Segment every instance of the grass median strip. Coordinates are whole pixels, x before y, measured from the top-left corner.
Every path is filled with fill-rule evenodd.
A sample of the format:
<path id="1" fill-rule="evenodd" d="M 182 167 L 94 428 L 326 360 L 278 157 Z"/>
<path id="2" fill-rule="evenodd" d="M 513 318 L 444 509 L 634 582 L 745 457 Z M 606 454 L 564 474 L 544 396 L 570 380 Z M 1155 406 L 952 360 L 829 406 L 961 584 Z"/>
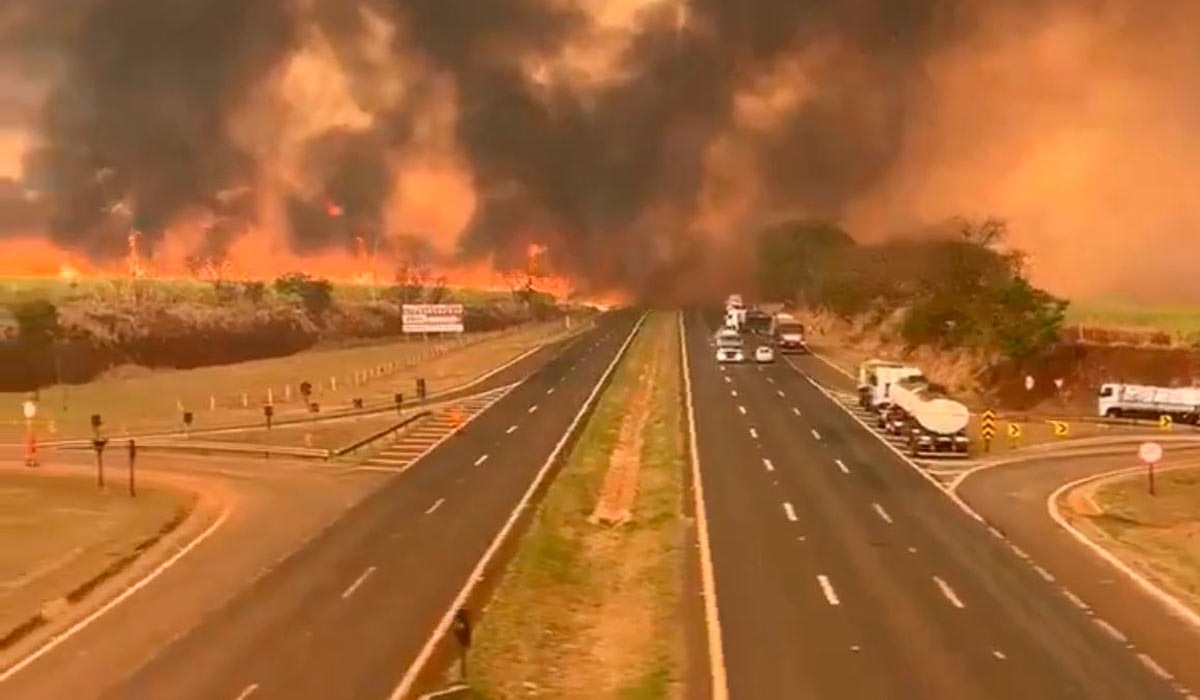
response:
<path id="1" fill-rule="evenodd" d="M 675 315 L 663 312 L 650 315 L 516 549 L 508 569 L 482 619 L 471 654 L 472 689 L 489 699 L 529 697 L 652 699 L 682 697 L 683 643 L 680 607 L 685 554 L 685 526 L 682 513 L 684 457 L 678 338 Z M 607 495 L 619 494 L 619 509 L 630 513 L 617 525 L 600 524 L 590 517 Z M 637 469 L 613 462 L 614 455 L 628 461 L 630 446 L 639 444 Z M 632 406 L 645 415 L 629 417 Z M 631 424 L 641 433 L 630 436 Z"/>

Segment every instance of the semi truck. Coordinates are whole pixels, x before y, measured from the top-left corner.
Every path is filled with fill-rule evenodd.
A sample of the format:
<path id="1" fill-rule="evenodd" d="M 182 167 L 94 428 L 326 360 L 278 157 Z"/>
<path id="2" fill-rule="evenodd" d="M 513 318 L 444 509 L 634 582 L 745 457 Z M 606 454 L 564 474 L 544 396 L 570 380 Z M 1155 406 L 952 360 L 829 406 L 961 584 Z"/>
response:
<path id="1" fill-rule="evenodd" d="M 858 390 L 859 404 L 863 408 L 881 413 L 890 401 L 889 392 L 891 384 L 905 378 L 922 376 L 921 369 L 904 363 L 874 359 L 861 363 L 858 370 Z"/>
<path id="2" fill-rule="evenodd" d="M 969 439 L 965 433 L 969 418 L 969 411 L 965 405 L 949 397 L 943 388 L 930 382 L 922 376 L 911 376 L 892 383 L 889 389 L 890 412 L 900 415 L 892 420 L 900 422 L 900 435 L 906 439 L 910 454 L 917 456 L 924 453 L 945 453 L 966 454 L 969 450 Z"/>
<path id="3" fill-rule="evenodd" d="M 721 363 L 731 362 L 740 363 L 746 361 L 744 344 L 740 335 L 735 329 L 724 328 L 717 331 L 715 339 L 716 348 L 716 360 Z"/>
<path id="4" fill-rule="evenodd" d="M 781 312 L 774 315 L 771 320 L 771 335 L 779 351 L 785 353 L 802 353 L 807 351 L 804 326 L 791 314 Z"/>
<path id="5" fill-rule="evenodd" d="M 1098 415 L 1109 418 L 1135 417 L 1157 418 L 1166 414 L 1178 422 L 1196 424 L 1200 424 L 1200 387 L 1175 388 L 1115 383 L 1106 383 L 1101 385 L 1098 394 Z"/>
<path id="6" fill-rule="evenodd" d="M 941 387 L 928 381 L 919 368 L 905 363 L 880 360 L 871 360 L 860 364 L 858 375 L 858 395 L 860 407 L 875 412 L 880 428 L 905 438 L 909 452 L 915 456 L 924 453 L 948 453 L 965 454 L 970 449 L 965 430 L 969 419 L 969 412 L 966 406 L 950 398 Z"/>

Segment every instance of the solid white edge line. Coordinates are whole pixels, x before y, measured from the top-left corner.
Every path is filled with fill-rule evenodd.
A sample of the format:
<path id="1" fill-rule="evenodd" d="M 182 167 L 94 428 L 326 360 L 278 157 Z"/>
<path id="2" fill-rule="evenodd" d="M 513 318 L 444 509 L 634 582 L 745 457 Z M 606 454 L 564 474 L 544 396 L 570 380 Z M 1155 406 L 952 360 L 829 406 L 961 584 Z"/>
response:
<path id="1" fill-rule="evenodd" d="M 153 581 L 224 525 L 231 512 L 232 507 L 226 507 L 217 519 L 204 531 L 144 577 L 89 615 L 62 632 L 54 636 L 41 646 L 0 673 L 0 683 L 5 681 L 79 632 Z"/>
<path id="2" fill-rule="evenodd" d="M 872 506 L 881 519 L 883 519 L 886 523 L 890 524 L 894 523 L 891 517 L 882 506 L 878 503 L 872 503 Z"/>
<path id="3" fill-rule="evenodd" d="M 774 466 L 770 459 L 767 458 L 763 458 L 762 461 L 767 471 L 774 471 Z"/>
<path id="4" fill-rule="evenodd" d="M 1115 627 L 1103 619 L 1096 617 L 1097 618 L 1092 618 L 1094 623 L 1097 625 L 1110 636 L 1116 640 L 1123 643 L 1127 643 L 1128 641 L 1127 637 Z"/>
<path id="5" fill-rule="evenodd" d="M 984 518 L 964 501 L 955 493 L 947 490 L 933 477 L 920 468 L 914 461 L 873 430 L 847 407 L 837 400 L 823 387 L 806 375 L 787 359 L 789 366 L 801 376 L 805 378 L 832 403 L 861 425 L 866 432 L 874 437 L 929 483 L 938 491 L 944 494 L 965 513 L 973 519 L 981 523 L 985 523 Z"/>
<path id="6" fill-rule="evenodd" d="M 437 510 L 444 502 L 445 498 L 444 497 L 438 499 L 433 505 L 424 512 L 427 515 L 431 514 Z"/>
<path id="7" fill-rule="evenodd" d="M 1146 653 L 1138 653 L 1137 657 L 1145 667 L 1153 673 L 1166 680 L 1172 680 L 1173 676 Z"/>
<path id="8" fill-rule="evenodd" d="M 342 592 L 341 597 L 343 600 L 348 599 L 365 581 L 377 568 L 374 566 L 370 566 L 347 588 Z"/>
<path id="9" fill-rule="evenodd" d="M 483 464 L 488 459 L 489 455 L 487 454 L 483 454 L 474 462 L 474 466 L 479 466 Z"/>
<path id="10" fill-rule="evenodd" d="M 954 607 L 961 609 L 965 608 L 964 604 L 950 585 L 939 576 L 934 575 L 932 578 L 942 593 Z"/>
<path id="11" fill-rule="evenodd" d="M 725 665 L 714 571 L 711 552 L 697 438 L 697 434 L 685 328 L 682 311 L 679 313 L 679 324 L 680 344 L 683 367 L 685 395 L 688 415 L 688 433 L 691 462 L 694 505 L 700 560 L 702 591 L 705 604 L 705 617 L 707 632 L 708 650 L 713 700 L 729 700 L 727 673 Z"/>
<path id="12" fill-rule="evenodd" d="M 797 516 L 793 506 L 790 502 L 784 502 L 783 507 L 786 516 L 789 521 L 793 522 L 797 522 Z"/>
<path id="13" fill-rule="evenodd" d="M 809 354 L 818 359 L 844 376 L 853 380 L 857 380 L 857 378 L 851 373 L 837 365 L 820 354 L 810 351 Z"/>
<path id="14" fill-rule="evenodd" d="M 822 574 L 816 576 L 819 584 L 828 603 L 832 606 L 840 606 L 840 600 L 828 577 Z"/>
<path id="15" fill-rule="evenodd" d="M 456 611 L 462 607 L 477 583 L 482 579 L 482 574 L 516 524 L 521 512 L 527 508 L 534 494 L 548 473 L 586 412 L 595 401 L 606 381 L 612 373 L 644 322 L 647 313 L 643 313 L 581 407 L 526 491 L 479 561 L 419 652 L 417 657 L 407 668 L 399 683 L 389 696 L 389 700 L 402 700 L 411 690 L 419 674 L 432 656 L 437 645 L 449 629 Z"/>
<path id="16" fill-rule="evenodd" d="M 1177 598 L 1164 590 L 1136 571 L 1099 544 L 1088 537 L 1068 522 L 1059 510 L 1058 501 L 1062 494 L 1087 482 L 1120 475 L 1138 473 L 1146 469 L 1142 466 L 1114 470 L 1077 479 L 1062 485 L 1047 497 L 1047 509 L 1052 519 L 1060 527 L 1095 554 L 1132 580 L 1135 584 L 1165 607 L 1169 613 L 1196 628 L 1200 628 L 1200 614 L 1190 608 Z M 1079 599 L 1068 591 L 1064 591 L 1073 598 Z"/>

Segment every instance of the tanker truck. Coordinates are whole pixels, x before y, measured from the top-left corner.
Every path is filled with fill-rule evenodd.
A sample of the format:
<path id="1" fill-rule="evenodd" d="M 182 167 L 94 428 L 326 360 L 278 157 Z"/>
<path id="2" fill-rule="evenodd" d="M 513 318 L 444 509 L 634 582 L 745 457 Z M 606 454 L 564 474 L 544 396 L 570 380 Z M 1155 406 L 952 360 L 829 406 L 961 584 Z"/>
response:
<path id="1" fill-rule="evenodd" d="M 965 431 L 969 418 L 969 411 L 963 404 L 950 398 L 942 387 L 930 382 L 922 376 L 911 376 L 892 382 L 888 390 L 890 423 L 899 427 L 899 433 L 907 439 L 907 447 L 914 457 L 924 453 L 943 453 L 966 454 L 969 448 L 969 440 Z"/>
<path id="2" fill-rule="evenodd" d="M 1098 415 L 1111 418 L 1133 417 L 1158 418 L 1163 415 L 1170 415 L 1175 422 L 1200 424 L 1200 388 L 1185 387 L 1178 388 L 1112 383 L 1101 384 L 1098 396 Z"/>

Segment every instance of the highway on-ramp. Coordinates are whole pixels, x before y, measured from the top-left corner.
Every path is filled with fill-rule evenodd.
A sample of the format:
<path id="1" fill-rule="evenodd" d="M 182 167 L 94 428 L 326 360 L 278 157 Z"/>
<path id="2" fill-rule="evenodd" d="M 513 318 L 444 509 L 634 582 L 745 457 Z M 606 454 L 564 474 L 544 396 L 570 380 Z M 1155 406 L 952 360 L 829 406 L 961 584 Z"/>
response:
<path id="1" fill-rule="evenodd" d="M 604 315 L 595 328 L 581 335 L 557 356 L 405 472 L 382 487 L 191 630 L 160 650 L 131 676 L 95 689 L 94 696 L 111 700 L 386 700 L 410 671 L 443 618 L 543 466 L 631 334 L 639 313 L 628 309 Z M 28 679 L 57 672 L 54 654 L 31 664 L 0 687 L 0 696 L 8 700 L 38 697 Z M 124 605 L 137 605 L 136 595 Z M 219 568 L 207 574 L 221 577 Z"/>
<path id="2" fill-rule="evenodd" d="M 700 468 L 711 547 L 719 621 L 730 698 L 759 700 L 803 698 L 945 700 L 1035 698 L 1139 699 L 1180 698 L 1180 692 L 1125 646 L 1102 631 L 1057 588 L 850 416 L 789 362 L 718 366 L 711 344 L 712 320 L 690 312 L 685 323 Z"/>

